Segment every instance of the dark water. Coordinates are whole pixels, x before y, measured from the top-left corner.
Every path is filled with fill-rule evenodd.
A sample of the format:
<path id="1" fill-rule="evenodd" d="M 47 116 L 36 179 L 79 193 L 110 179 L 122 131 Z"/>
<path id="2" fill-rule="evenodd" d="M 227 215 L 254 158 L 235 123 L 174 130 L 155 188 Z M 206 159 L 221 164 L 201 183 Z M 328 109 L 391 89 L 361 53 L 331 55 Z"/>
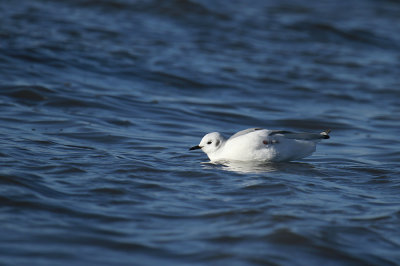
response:
<path id="1" fill-rule="evenodd" d="M 400 2 L 375 0 L 321 1 L 227 1 L 173 0 L 169 1 L 87 0 L 2 0 L 0 6 L 0 263 L 6 265 L 172 265 L 186 264 L 239 265 L 400 265 Z M 274 129 L 319 132 L 330 127 L 332 139 L 320 144 L 314 155 L 299 162 L 257 165 L 208 165 L 205 154 L 186 150 L 197 143 L 206 132 L 219 131 L 229 136 L 237 131 L 254 126 Z"/>

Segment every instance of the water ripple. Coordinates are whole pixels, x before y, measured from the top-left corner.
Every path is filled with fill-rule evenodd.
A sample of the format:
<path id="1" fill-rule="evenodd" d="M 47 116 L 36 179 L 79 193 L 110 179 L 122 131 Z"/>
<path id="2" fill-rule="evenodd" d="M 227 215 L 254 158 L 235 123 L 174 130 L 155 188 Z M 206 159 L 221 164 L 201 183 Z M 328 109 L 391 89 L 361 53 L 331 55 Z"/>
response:
<path id="1" fill-rule="evenodd" d="M 51 265 L 92 264 L 207 264 L 317 265 L 322 264 L 398 265 L 399 257 L 399 140 L 399 37 L 392 32 L 398 32 L 400 5 L 394 1 L 307 2 L 255 1 L 250 5 L 243 1 L 150 0 L 146 1 L 109 0 L 59 1 L 23 0 L 0 2 L 0 82 L 0 184 L 2 238 L 0 264 L 47 264 Z M 188 151 L 207 132 L 218 131 L 227 136 L 249 127 L 319 132 L 326 129 L 332 129 L 331 139 L 318 145 L 317 151 L 310 157 L 298 162 L 280 163 L 209 163 L 205 153 Z"/>

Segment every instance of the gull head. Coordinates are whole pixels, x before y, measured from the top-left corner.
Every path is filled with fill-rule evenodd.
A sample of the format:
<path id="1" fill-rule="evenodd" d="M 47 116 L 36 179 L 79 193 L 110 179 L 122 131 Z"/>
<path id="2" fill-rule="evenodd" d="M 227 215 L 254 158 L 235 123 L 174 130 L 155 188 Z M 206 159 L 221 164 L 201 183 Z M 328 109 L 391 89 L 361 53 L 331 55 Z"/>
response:
<path id="1" fill-rule="evenodd" d="M 223 136 L 218 132 L 211 132 L 213 133 L 209 133 L 204 136 L 199 144 L 190 148 L 189 150 L 193 150 L 200 149 L 208 155 L 209 155 L 217 151 L 223 144 L 225 140 Z"/>

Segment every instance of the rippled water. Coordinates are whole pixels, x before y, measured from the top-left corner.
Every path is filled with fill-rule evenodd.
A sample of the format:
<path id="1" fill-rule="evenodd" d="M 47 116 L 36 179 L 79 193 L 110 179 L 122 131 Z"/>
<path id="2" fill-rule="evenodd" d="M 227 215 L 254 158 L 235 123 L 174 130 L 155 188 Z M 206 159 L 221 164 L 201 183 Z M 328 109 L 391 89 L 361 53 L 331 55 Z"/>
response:
<path id="1" fill-rule="evenodd" d="M 113 265 L 186 264 L 341 265 L 398 265 L 400 261 L 400 87 L 400 3 L 396 1 L 240 1 L 160 0 L 136 1 L 120 0 L 84 1 L 8 0 L 0 1 L 0 223 L 0 263 L 8 265 L 58 264 Z M 219 131 L 228 136 L 240 130 L 255 126 L 276 129 L 317 132 L 332 128 L 331 139 L 320 144 L 315 155 L 297 162 L 274 164 L 209 164 L 204 153 L 187 151 L 207 132 Z"/>

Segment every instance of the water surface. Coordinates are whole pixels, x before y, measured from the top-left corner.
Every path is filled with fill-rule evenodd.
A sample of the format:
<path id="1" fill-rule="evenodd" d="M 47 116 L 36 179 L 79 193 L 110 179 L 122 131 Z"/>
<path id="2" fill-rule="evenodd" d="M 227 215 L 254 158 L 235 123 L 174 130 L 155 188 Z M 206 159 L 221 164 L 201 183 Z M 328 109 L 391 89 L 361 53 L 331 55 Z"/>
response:
<path id="1" fill-rule="evenodd" d="M 400 36 L 399 1 L 360 1 L 232 1 L 158 0 L 136 1 L 120 0 L 84 1 L 8 0 L 0 2 L 0 207 L 0 263 L 7 265 L 166 265 L 208 264 L 259 265 L 398 265 L 400 258 L 400 166 L 400 89 Z M 204 153 L 187 151 L 207 132 L 218 131 L 227 136 L 250 127 L 317 132 L 330 128 L 332 138 L 319 145 L 314 155 L 301 161 L 276 164 L 209 164 Z"/>

